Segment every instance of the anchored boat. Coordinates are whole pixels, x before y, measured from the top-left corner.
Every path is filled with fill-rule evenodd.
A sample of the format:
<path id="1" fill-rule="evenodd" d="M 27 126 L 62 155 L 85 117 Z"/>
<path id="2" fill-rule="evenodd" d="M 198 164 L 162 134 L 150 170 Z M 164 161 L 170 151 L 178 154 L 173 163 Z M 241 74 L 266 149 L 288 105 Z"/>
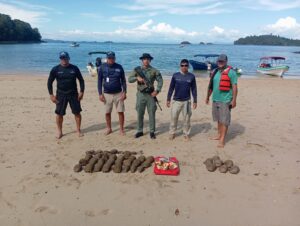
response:
<path id="1" fill-rule="evenodd" d="M 276 56 L 265 56 L 267 57 L 262 57 L 260 60 L 259 67 L 258 65 L 257 72 L 263 74 L 275 76 L 283 76 L 283 74 L 289 70 L 289 66 L 285 65 L 284 66 L 285 59 L 284 57 Z"/>
<path id="2" fill-rule="evenodd" d="M 216 60 L 219 55 L 217 54 L 196 54 L 198 55 L 194 55 L 194 57 L 200 57 L 201 59 L 201 61 L 191 60 L 189 60 L 189 62 L 192 66 L 194 71 L 195 70 L 212 70 L 216 68 L 217 68 Z"/>
<path id="3" fill-rule="evenodd" d="M 90 59 L 87 65 L 87 69 L 89 73 L 90 76 L 95 77 L 98 75 L 98 70 L 101 65 L 101 64 L 106 62 L 106 57 L 100 57 L 100 55 L 105 55 L 108 53 L 104 51 L 98 51 L 96 52 L 89 52 L 88 54 L 90 57 Z M 95 59 L 92 59 L 96 57 L 94 65 L 92 61 Z"/>
<path id="4" fill-rule="evenodd" d="M 79 47 L 81 45 L 79 43 L 75 42 L 74 42 L 70 44 L 70 47 Z"/>

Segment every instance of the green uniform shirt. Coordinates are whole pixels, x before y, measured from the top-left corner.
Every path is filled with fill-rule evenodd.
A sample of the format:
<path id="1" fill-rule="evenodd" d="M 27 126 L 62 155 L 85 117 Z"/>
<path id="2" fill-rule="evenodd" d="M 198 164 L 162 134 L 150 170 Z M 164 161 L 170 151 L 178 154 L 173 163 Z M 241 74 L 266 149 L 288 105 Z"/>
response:
<path id="1" fill-rule="evenodd" d="M 141 67 L 142 70 L 145 75 L 149 80 L 154 87 L 154 82 L 157 81 L 157 87 L 155 90 L 160 93 L 163 85 L 163 79 L 161 74 L 158 70 L 151 66 L 150 66 L 147 68 Z M 137 77 L 138 75 L 134 70 L 133 73 L 129 76 L 128 81 L 131 83 L 133 83 L 137 81 Z M 144 86 L 140 84 L 138 84 L 138 90 L 141 90 L 139 86 Z"/>
<path id="2" fill-rule="evenodd" d="M 219 90 L 220 79 L 221 73 L 219 69 L 218 71 L 215 75 L 213 81 L 213 89 L 212 98 L 214 102 L 219 102 L 228 103 L 232 101 L 233 97 L 232 87 L 230 90 L 231 91 L 223 91 Z M 231 69 L 228 75 L 230 79 L 232 85 L 237 84 L 237 75 L 235 71 Z"/>

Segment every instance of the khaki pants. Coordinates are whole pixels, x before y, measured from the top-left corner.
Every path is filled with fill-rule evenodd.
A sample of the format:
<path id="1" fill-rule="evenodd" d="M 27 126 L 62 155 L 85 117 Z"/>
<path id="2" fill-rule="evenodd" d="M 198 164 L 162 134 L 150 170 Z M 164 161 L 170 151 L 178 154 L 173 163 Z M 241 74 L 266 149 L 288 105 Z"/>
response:
<path id="1" fill-rule="evenodd" d="M 190 121 L 192 113 L 191 106 L 191 101 L 189 100 L 187 101 L 174 101 L 172 102 L 171 113 L 170 133 L 172 135 L 174 135 L 177 129 L 177 126 L 180 113 L 182 112 L 183 118 L 183 131 L 184 135 L 188 136 L 190 134 L 191 126 Z"/>

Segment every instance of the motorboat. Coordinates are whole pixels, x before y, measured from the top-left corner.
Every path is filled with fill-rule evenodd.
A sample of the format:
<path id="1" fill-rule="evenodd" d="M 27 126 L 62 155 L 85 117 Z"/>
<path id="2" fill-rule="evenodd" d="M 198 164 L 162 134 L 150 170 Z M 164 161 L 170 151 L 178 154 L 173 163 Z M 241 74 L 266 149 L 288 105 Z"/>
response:
<path id="1" fill-rule="evenodd" d="M 267 56 L 265 57 L 260 58 L 260 60 L 259 64 L 257 68 L 257 72 L 260 72 L 258 73 L 274 76 L 278 76 L 282 77 L 284 73 L 288 71 L 290 66 L 284 65 L 285 60 L 287 60 L 283 57 L 277 56 Z"/>
<path id="2" fill-rule="evenodd" d="M 101 64 L 106 62 L 106 57 L 102 57 L 108 53 L 105 51 L 98 51 L 94 52 L 89 52 L 88 54 L 90 58 L 90 59 L 86 67 L 87 67 L 88 72 L 90 76 L 95 77 L 97 77 L 98 73 L 98 70 L 101 65 Z"/>
<path id="3" fill-rule="evenodd" d="M 217 68 L 216 59 L 217 61 L 218 54 L 197 54 L 193 56 L 195 57 L 199 57 L 202 59 L 199 61 L 193 60 L 189 60 L 189 62 L 192 66 L 194 71 L 195 70 L 212 70 L 216 68 Z"/>

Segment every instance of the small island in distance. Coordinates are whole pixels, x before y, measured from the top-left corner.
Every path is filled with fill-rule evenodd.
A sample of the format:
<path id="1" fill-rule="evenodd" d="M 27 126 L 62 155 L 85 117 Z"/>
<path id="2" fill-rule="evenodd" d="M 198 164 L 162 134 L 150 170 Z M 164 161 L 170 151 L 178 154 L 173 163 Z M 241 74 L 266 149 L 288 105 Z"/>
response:
<path id="1" fill-rule="evenodd" d="M 30 24 L 20 20 L 14 19 L 13 21 L 9 15 L 1 14 L 0 12 L 0 44 L 21 43 L 38 43 L 42 42 L 41 39 L 42 38 L 37 28 L 32 28 Z"/>
<path id="2" fill-rule="evenodd" d="M 179 44 L 183 45 L 187 45 L 192 44 L 188 41 L 183 41 Z"/>
<path id="3" fill-rule="evenodd" d="M 291 39 L 274 35 L 270 34 L 270 35 L 250 36 L 244 37 L 246 38 L 241 38 L 235 41 L 234 40 L 234 45 L 265 45 L 284 46 L 300 46 L 300 40 L 295 39 Z"/>

